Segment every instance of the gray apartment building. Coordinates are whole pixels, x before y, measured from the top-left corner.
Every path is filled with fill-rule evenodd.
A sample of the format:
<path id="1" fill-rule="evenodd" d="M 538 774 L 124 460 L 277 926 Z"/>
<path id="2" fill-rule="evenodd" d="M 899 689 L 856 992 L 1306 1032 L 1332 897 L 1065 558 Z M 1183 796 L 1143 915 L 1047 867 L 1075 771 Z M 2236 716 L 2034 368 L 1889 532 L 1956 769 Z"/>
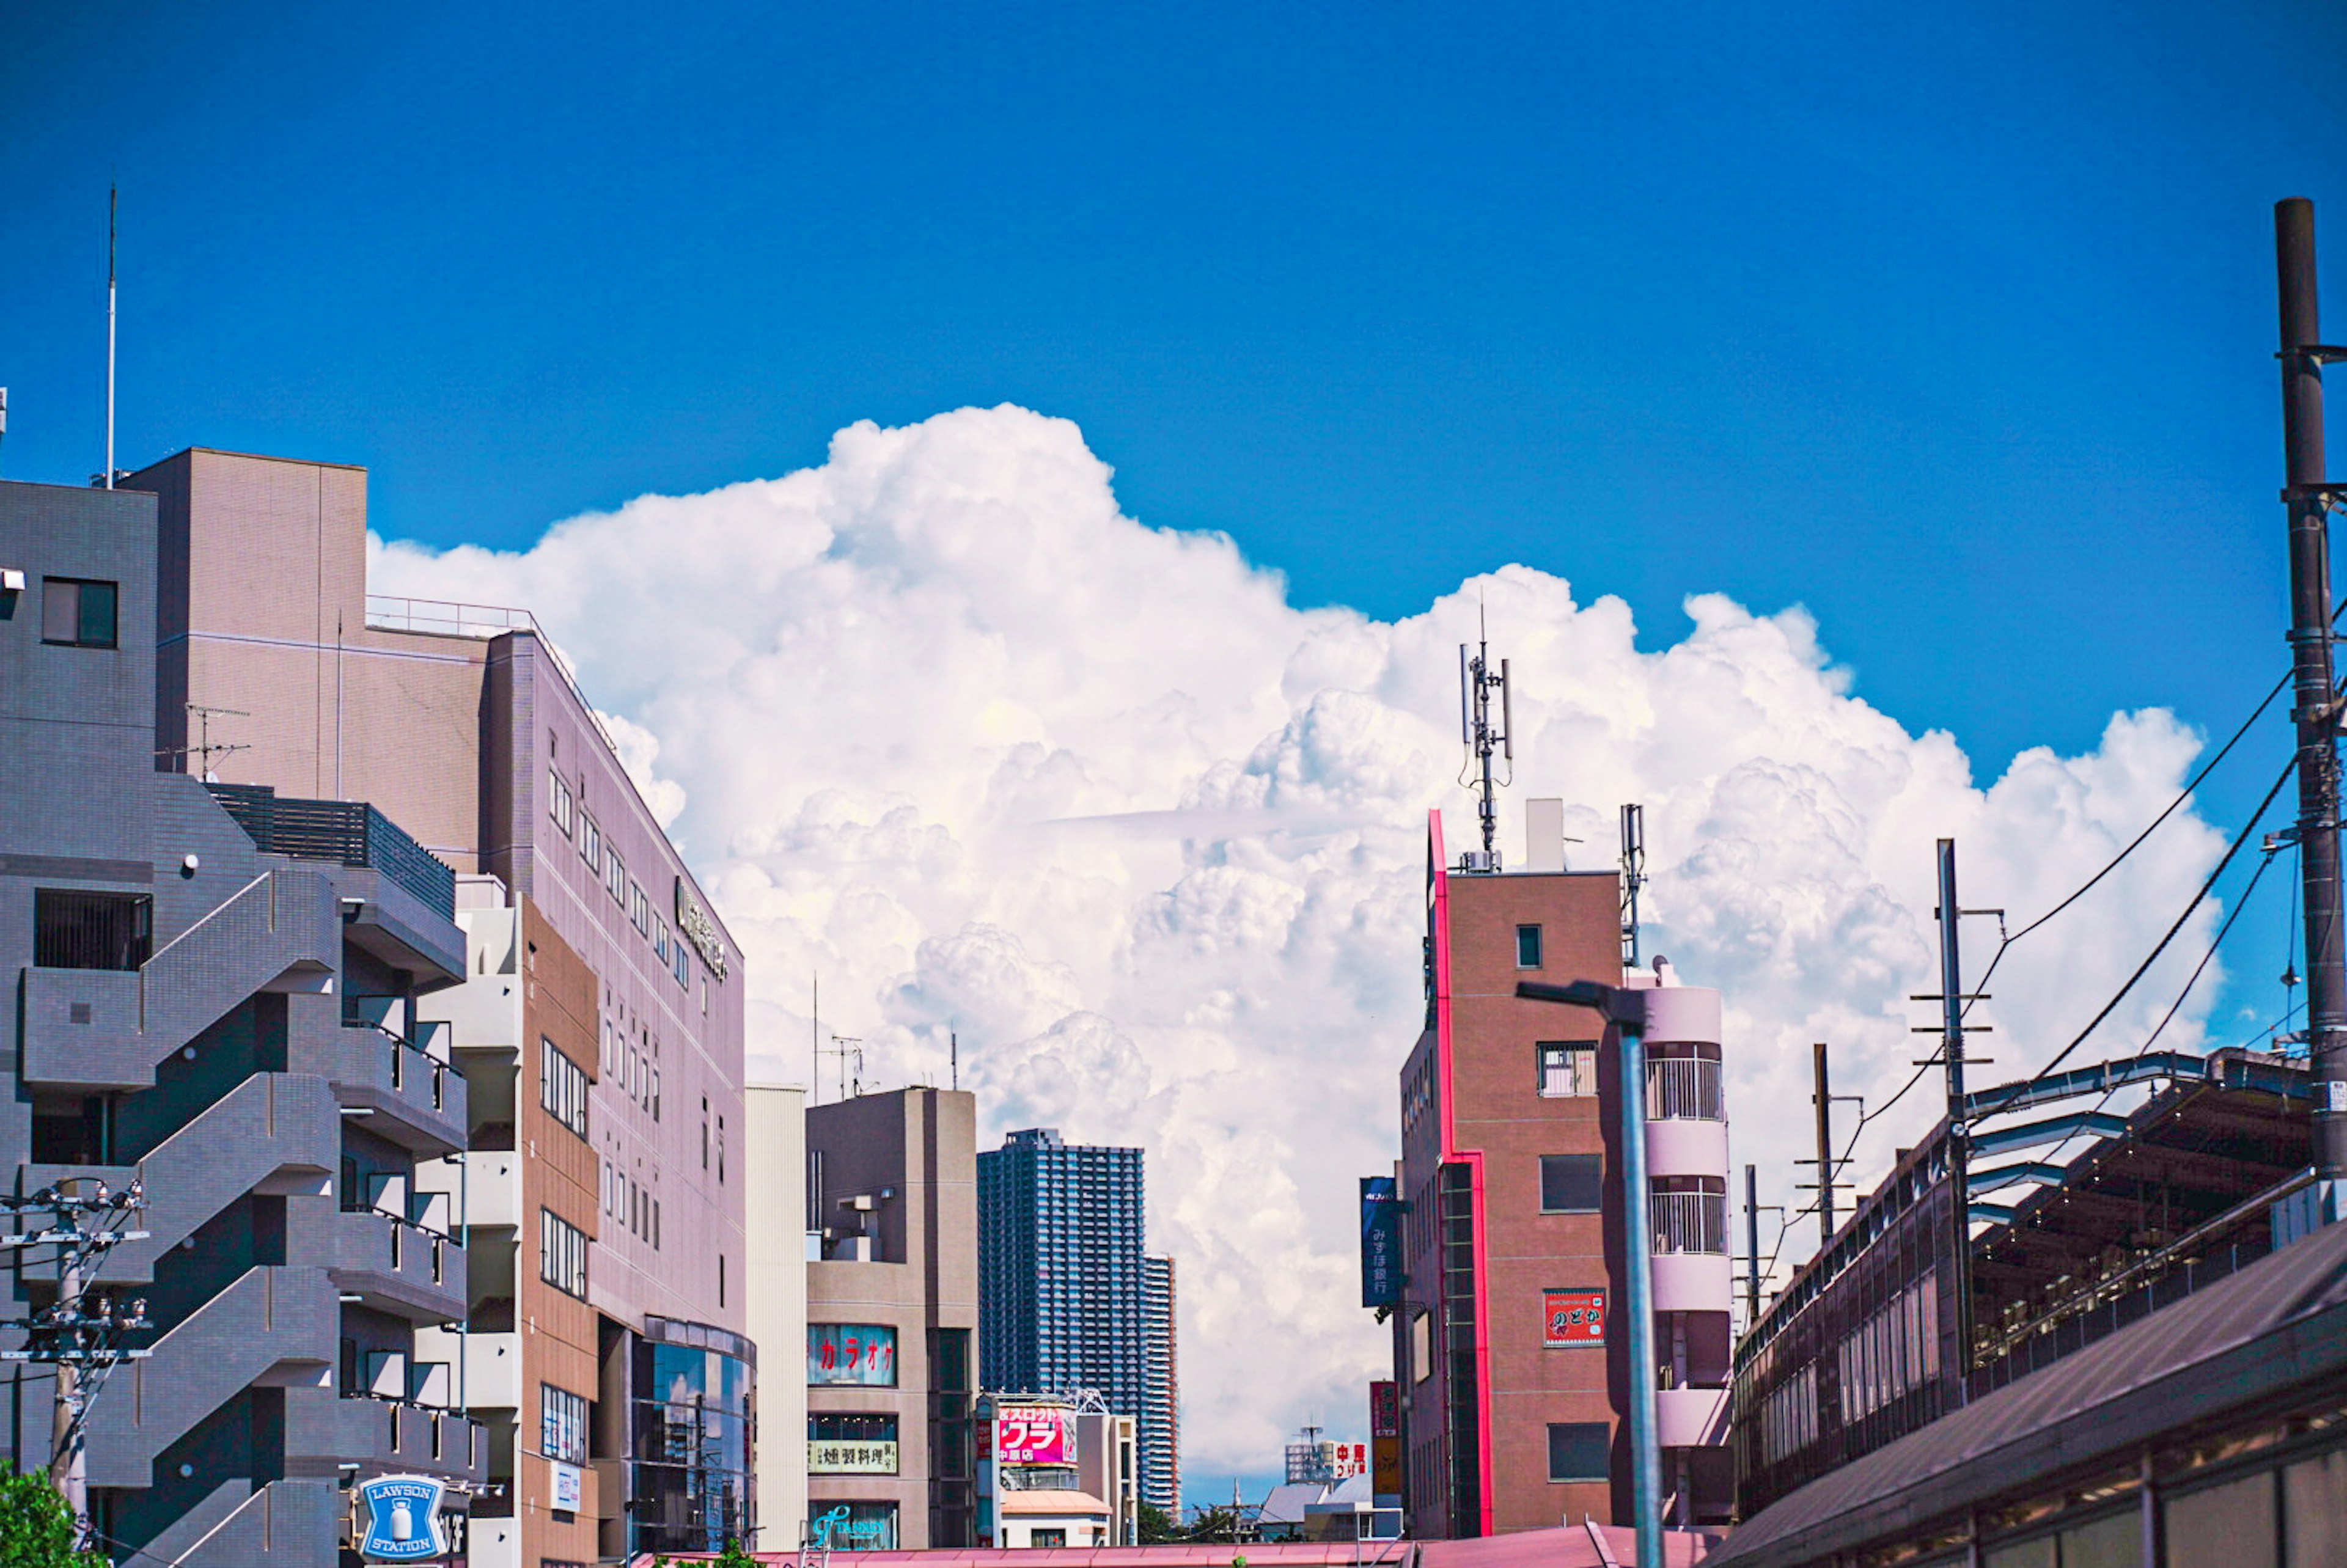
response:
<path id="1" fill-rule="evenodd" d="M 118 1299 L 144 1297 L 152 1328 L 132 1336 L 150 1354 L 113 1370 L 90 1407 L 84 1462 L 91 1517 L 108 1553 L 189 1565 L 333 1562 L 354 1480 L 387 1472 L 426 1475 L 469 1489 L 487 1480 L 487 1434 L 455 1407 L 457 1370 L 433 1352 L 429 1327 L 463 1317 L 471 1283 L 453 1214 L 418 1173 L 464 1147 L 472 1111 L 444 1030 L 425 1020 L 418 1004 L 466 978 L 452 871 L 373 804 L 225 789 L 156 766 L 158 521 L 152 495 L 0 483 L 0 952 L 15 990 L 0 1029 L 17 1091 L 0 1109 L 0 1158 L 19 1198 L 71 1183 L 145 1188 L 144 1238 L 114 1248 L 86 1284 Z M 47 1367 L 8 1362 L 6 1457 L 31 1470 L 49 1461 L 53 1381 Z M 59 1299 L 56 1251 L 19 1249 L 0 1349 L 24 1345 L 23 1321 Z M 459 1550 L 466 1536 L 460 1494 L 446 1524 Z"/>
<path id="2" fill-rule="evenodd" d="M 1174 1275 L 1170 1260 L 1145 1258 L 1143 1150 L 1067 1144 L 1055 1128 L 1012 1132 L 1002 1145 L 978 1155 L 979 1276 L 984 1342 L 981 1355 L 989 1390 L 1010 1393 L 1092 1392 L 1114 1413 L 1134 1417 L 1138 1429 L 1141 1501 L 1173 1512 L 1179 1508 L 1179 1448 L 1174 1363 Z"/>
<path id="3" fill-rule="evenodd" d="M 456 873 L 456 983 L 418 1004 L 469 1082 L 468 1156 L 419 1172 L 418 1183 L 459 1208 L 473 1263 L 465 1333 L 430 1329 L 425 1339 L 456 1368 L 455 1398 L 483 1423 L 490 1491 L 474 1502 L 473 1568 L 595 1562 L 642 1551 L 712 1549 L 754 1529 L 755 1360 L 744 1308 L 743 990 L 740 951 L 630 777 L 574 677 L 527 610 L 385 598 L 366 591 L 364 469 L 193 448 L 145 468 L 128 482 L 155 495 L 152 731 L 164 762 L 251 795 L 370 801 Z"/>
<path id="4" fill-rule="evenodd" d="M 807 1543 L 822 1550 L 928 1549 L 977 1544 L 975 1395 L 979 1383 L 975 1097 L 969 1092 L 917 1087 L 813 1106 L 805 1111 L 807 1217 L 803 1239 L 772 1225 L 753 1239 L 760 1248 L 804 1244 L 805 1261 Z M 787 1550 L 800 1543 L 766 1538 L 766 1550 Z"/>

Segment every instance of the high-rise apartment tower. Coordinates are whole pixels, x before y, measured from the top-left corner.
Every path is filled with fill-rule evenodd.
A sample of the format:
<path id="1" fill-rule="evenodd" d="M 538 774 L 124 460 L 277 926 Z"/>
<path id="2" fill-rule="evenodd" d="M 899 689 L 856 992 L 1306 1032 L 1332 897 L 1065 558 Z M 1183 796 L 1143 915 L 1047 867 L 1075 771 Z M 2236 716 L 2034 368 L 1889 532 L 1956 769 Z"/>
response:
<path id="1" fill-rule="evenodd" d="M 1112 1411 L 1137 1418 L 1142 1501 L 1173 1512 L 1179 1505 L 1179 1414 L 1174 1404 L 1174 1337 L 1171 1264 L 1143 1255 L 1143 1153 L 1141 1149 L 1066 1144 L 1055 1128 L 1012 1132 L 1001 1147 L 978 1154 L 982 1358 L 989 1388 L 1007 1392 L 1094 1391 Z M 1163 1379 L 1153 1379 L 1153 1347 L 1162 1346 Z"/>

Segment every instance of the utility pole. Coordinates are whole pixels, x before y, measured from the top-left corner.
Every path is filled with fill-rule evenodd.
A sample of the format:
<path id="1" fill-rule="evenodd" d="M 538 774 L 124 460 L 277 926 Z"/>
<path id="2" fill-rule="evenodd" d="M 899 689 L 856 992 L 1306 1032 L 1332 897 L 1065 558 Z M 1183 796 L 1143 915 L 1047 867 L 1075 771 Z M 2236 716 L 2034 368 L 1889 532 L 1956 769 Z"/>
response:
<path id="1" fill-rule="evenodd" d="M 1959 930 L 1963 912 L 1958 898 L 1954 840 L 1943 838 L 1937 841 L 1937 856 L 1942 1019 L 1942 1056 L 1946 1085 L 1946 1130 L 1952 1224 L 1951 1270 L 1958 1339 L 1956 1365 L 1961 1401 L 1968 1401 L 1974 1333 L 1971 1258 L 1969 1249 L 1969 1134 L 1964 1074 L 1964 995 L 1962 989 Z"/>
<path id="2" fill-rule="evenodd" d="M 1814 1114 L 1817 1165 L 1819 1178 L 1818 1185 L 1821 1250 L 1829 1244 L 1836 1226 L 1834 1194 L 1834 1153 L 1831 1138 L 1829 1048 L 1827 1042 L 1813 1042 Z"/>
<path id="3" fill-rule="evenodd" d="M 2327 514 L 2347 497 L 2347 488 L 2326 480 L 2321 366 L 2326 361 L 2347 360 L 2347 348 L 2321 344 L 2312 202 L 2300 197 L 2277 203 L 2275 211 L 2286 487 L 2281 497 L 2287 509 L 2297 759 L 2300 812 L 2294 833 L 2301 851 L 2308 991 L 2307 1036 L 2318 1081 L 2313 1129 L 2318 1201 L 2324 1224 L 2342 1219 L 2342 1183 L 2347 1183 L 2347 949 L 2342 948 L 2337 738 L 2342 712 L 2333 686 Z"/>
<path id="4" fill-rule="evenodd" d="M 1645 855 L 1643 833 L 1643 805 L 1626 803 L 1619 807 L 1620 834 L 1621 919 L 1623 967 L 1635 968 L 1640 963 L 1639 896 L 1645 881 Z"/>
<path id="5" fill-rule="evenodd" d="M 7 1214 L 11 1233 L 0 1235 L 0 1249 L 56 1248 L 58 1275 L 55 1302 L 36 1311 L 27 1325 L 25 1348 L 0 1353 L 0 1359 L 55 1367 L 49 1479 L 74 1515 L 77 1549 L 87 1548 L 92 1537 L 87 1491 L 86 1435 L 89 1409 L 111 1368 L 124 1360 L 146 1358 L 151 1351 L 124 1348 L 119 1340 L 123 1332 L 149 1327 L 143 1297 L 118 1306 L 108 1294 L 92 1296 L 89 1283 L 105 1254 L 122 1242 L 146 1239 L 149 1232 L 126 1227 L 145 1206 L 142 1184 L 137 1177 L 118 1194 L 94 1178 L 70 1176 L 27 1197 L 0 1197 L 0 1206 Z"/>
<path id="6" fill-rule="evenodd" d="M 106 438 L 104 487 L 110 490 L 116 487 L 115 410 L 116 406 L 117 231 L 118 189 L 110 184 L 108 217 L 108 338 L 106 400 Z"/>

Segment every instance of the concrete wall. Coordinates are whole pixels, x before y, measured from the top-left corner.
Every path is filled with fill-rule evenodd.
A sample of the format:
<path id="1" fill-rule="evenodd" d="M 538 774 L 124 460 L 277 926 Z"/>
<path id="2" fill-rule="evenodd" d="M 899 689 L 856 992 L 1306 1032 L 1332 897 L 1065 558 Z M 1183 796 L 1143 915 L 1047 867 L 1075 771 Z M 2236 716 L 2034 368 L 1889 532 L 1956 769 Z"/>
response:
<path id="1" fill-rule="evenodd" d="M 805 1091 L 799 1088 L 753 1084 L 747 1091 L 743 1157 L 747 1213 L 749 1335 L 762 1348 L 757 1464 L 760 1546 L 770 1551 L 794 1548 L 803 1537 L 809 1481 L 805 1471 L 808 1392 L 803 1373 L 809 1269 L 805 1258 L 807 1203 Z"/>

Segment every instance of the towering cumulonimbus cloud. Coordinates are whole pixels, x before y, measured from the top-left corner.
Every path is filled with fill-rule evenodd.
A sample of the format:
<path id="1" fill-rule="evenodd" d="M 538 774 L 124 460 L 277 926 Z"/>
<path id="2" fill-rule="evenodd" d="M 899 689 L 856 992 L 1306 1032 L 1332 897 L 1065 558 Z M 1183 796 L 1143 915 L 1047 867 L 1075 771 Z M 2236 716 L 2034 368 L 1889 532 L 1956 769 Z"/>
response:
<path id="1" fill-rule="evenodd" d="M 1424 813 L 1442 806 L 1457 845 L 1473 824 L 1460 778 L 1455 650 L 1483 613 L 1517 677 L 1515 777 L 1501 811 L 1514 853 L 1525 797 L 1563 796 L 1577 865 L 1612 864 L 1616 803 L 1644 802 L 1650 855 L 1646 946 L 1726 994 L 1735 1160 L 1761 1166 L 1767 1200 L 1799 1204 L 1793 1159 L 1808 1152 L 1809 1041 L 1833 1042 L 1839 1088 L 1879 1103 L 1911 1072 L 1913 992 L 1934 990 L 1933 839 L 1960 840 L 1966 898 L 2026 917 L 2074 889 L 2173 798 L 2200 741 L 2163 712 L 2116 715 L 2090 754 L 2028 751 L 1983 788 L 1950 735 L 1912 733 L 1850 693 L 1801 610 L 1758 616 L 1718 595 L 1689 600 L 1693 629 L 1672 645 L 1641 649 L 1628 607 L 1526 566 L 1501 566 L 1395 622 L 1289 605 L 1278 574 L 1249 566 L 1228 538 L 1153 529 L 1119 512 L 1107 468 L 1070 423 L 1008 406 L 840 431 L 821 467 L 563 521 L 520 554 L 381 544 L 371 567 L 377 589 L 530 607 L 563 647 L 744 950 L 753 1074 L 805 1080 L 811 976 L 820 973 L 825 1029 L 863 1038 L 866 1084 L 943 1080 L 950 1030 L 988 1140 L 1030 1124 L 1148 1149 L 1150 1246 L 1179 1259 L 1185 1456 L 1194 1471 L 1265 1472 L 1298 1421 L 1358 1433 L 1387 1340 L 1358 1306 L 1354 1183 L 1395 1158 L 1398 1069 L 1419 1030 Z M 2003 1074 L 2041 1062 L 2109 996 L 2213 866 L 2222 836 L 2187 809 L 2070 914 L 2010 950 L 1988 1007 Z M 2114 1049 L 2140 1040 L 2208 939 L 2188 940 L 2103 1028 Z M 1861 1176 L 1933 1119 L 1928 1088 L 1870 1129 L 1857 1163 Z M 2194 1044 L 2202 1013 L 2189 1007 L 2167 1038 Z"/>

